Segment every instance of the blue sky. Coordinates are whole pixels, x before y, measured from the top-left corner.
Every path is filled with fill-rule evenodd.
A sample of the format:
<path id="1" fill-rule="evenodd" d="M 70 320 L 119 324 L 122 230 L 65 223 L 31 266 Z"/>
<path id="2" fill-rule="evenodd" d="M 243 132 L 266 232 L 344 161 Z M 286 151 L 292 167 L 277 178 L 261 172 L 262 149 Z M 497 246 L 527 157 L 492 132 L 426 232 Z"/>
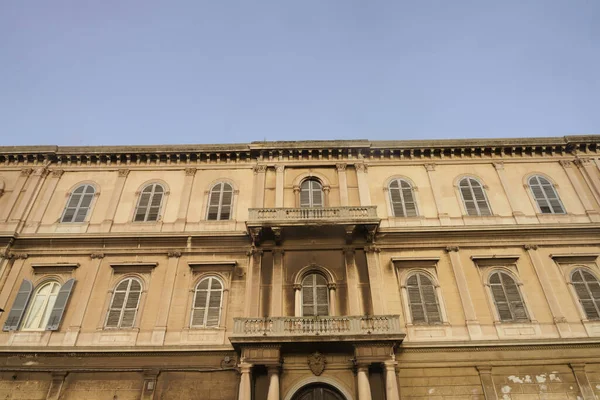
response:
<path id="1" fill-rule="evenodd" d="M 397 1 L 371 0 L 233 1 L 9 0 L 0 2 L 0 145 L 58 144 L 75 145 L 226 143 L 262 140 L 343 139 L 423 139 L 544 136 L 600 133 L 600 0 L 513 0 Z"/>

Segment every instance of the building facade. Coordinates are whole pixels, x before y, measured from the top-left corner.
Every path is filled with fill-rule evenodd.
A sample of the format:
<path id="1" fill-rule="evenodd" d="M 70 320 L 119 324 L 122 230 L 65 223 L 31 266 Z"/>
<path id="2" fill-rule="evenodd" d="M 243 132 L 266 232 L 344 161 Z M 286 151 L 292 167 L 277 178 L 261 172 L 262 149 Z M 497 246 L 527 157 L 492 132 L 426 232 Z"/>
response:
<path id="1" fill-rule="evenodd" d="M 600 392 L 600 135 L 548 138 L 427 141 L 340 141 L 262 142 L 234 145 L 119 147 L 0 147 L 0 325 L 0 397 L 7 399 L 165 399 L 280 400 L 516 399 L 598 399 Z"/>

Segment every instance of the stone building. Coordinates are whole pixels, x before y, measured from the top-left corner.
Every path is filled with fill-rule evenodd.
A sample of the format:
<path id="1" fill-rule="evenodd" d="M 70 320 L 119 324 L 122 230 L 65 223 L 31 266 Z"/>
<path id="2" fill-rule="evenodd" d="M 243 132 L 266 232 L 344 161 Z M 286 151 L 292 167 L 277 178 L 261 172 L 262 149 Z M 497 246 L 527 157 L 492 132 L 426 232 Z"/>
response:
<path id="1" fill-rule="evenodd" d="M 547 138 L 426 141 L 340 141 L 260 142 L 247 144 L 126 147 L 0 147 L 0 308 L 0 399 L 270 399 L 294 400 L 503 399 L 597 399 L 600 394 L 600 195 L 600 135 Z"/>

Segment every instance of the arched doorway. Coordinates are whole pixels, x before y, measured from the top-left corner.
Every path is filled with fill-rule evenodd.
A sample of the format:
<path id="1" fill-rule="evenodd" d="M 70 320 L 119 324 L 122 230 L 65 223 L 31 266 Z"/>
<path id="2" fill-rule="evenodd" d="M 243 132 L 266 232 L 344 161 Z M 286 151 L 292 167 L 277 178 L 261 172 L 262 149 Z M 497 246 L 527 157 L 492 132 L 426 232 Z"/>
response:
<path id="1" fill-rule="evenodd" d="M 305 386 L 301 389 L 293 396 L 292 400 L 345 400 L 344 396 L 336 389 L 329 385 L 321 383 L 316 383 Z"/>

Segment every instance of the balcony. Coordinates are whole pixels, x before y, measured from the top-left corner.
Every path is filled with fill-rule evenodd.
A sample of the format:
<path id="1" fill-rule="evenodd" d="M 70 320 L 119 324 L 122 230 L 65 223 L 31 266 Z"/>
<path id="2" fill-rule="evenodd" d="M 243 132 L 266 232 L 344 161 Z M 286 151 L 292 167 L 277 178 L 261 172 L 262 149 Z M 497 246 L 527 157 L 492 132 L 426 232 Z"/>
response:
<path id="1" fill-rule="evenodd" d="M 249 209 L 249 217 L 248 221 L 250 224 L 263 223 L 271 223 L 275 225 L 292 225 L 295 223 L 304 224 L 312 222 L 317 223 L 329 222 L 338 223 L 360 223 L 379 222 L 377 215 L 376 206 L 354 206 L 350 207 L 322 207 L 300 208 L 253 208 Z"/>
<path id="2" fill-rule="evenodd" d="M 400 319 L 398 315 L 383 315 L 379 316 L 333 316 L 311 317 L 277 317 L 255 318 L 234 318 L 234 332 L 230 337 L 230 341 L 235 344 L 247 343 L 292 342 L 366 341 L 381 340 L 388 340 L 401 341 L 405 336 L 400 327 Z"/>

